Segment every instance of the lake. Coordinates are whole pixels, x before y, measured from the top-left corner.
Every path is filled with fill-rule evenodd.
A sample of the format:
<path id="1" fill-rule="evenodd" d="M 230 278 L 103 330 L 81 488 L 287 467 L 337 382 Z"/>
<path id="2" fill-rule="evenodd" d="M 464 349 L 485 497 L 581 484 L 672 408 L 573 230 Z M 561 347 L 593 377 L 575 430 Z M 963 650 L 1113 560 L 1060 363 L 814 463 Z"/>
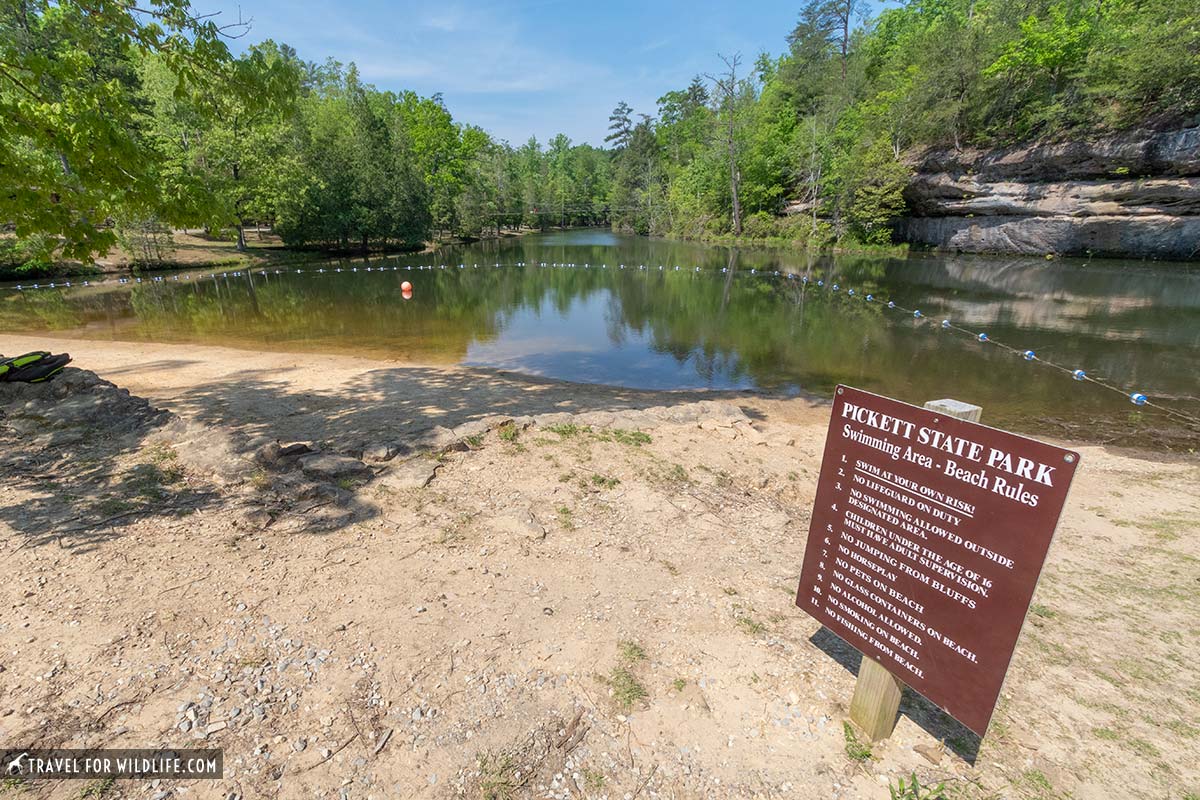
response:
<path id="1" fill-rule="evenodd" d="M 559 379 L 653 389 L 703 389 L 828 396 L 839 382 L 913 402 L 950 397 L 984 406 L 984 422 L 1021 431 L 1068 438 L 1190 450 L 1200 441 L 1196 426 L 1135 405 L 1120 395 L 995 345 L 1034 350 L 1038 358 L 1089 374 L 1195 417 L 1200 415 L 1200 275 L 1198 265 L 941 255 L 881 256 L 819 256 L 791 250 L 719 247 L 618 235 L 598 230 L 573 230 L 445 248 L 433 255 L 323 261 L 243 271 L 160 273 L 122 284 L 113 276 L 62 289 L 0 287 L 0 331 L 119 340 L 217 344 L 250 349 L 353 353 L 417 363 L 491 367 Z M 405 300 L 399 286 L 407 279 L 415 288 Z M 943 318 L 968 332 L 941 328 Z"/>

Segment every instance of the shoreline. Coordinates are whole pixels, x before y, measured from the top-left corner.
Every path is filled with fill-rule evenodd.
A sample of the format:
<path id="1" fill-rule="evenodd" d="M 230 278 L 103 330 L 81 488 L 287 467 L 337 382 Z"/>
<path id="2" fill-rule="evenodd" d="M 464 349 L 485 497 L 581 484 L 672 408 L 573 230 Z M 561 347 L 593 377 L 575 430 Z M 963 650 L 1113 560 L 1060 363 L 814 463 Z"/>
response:
<path id="1" fill-rule="evenodd" d="M 831 402 L 827 398 L 804 394 L 793 397 L 743 390 L 678 389 L 674 390 L 642 389 L 613 385 L 575 382 L 493 368 L 358 355 L 295 351 L 263 351 L 224 345 L 122 341 L 77 337 L 0 334 L 0 353 L 46 349 L 48 341 L 72 355 L 72 366 L 90 371 L 158 404 L 175 402 L 183 413 L 206 413 L 208 388 L 229 381 L 232 395 L 239 395 L 235 383 L 270 374 L 272 385 L 296 392 L 338 393 L 373 375 L 381 380 L 452 381 L 495 383 L 494 389 L 476 393 L 498 400 L 511 413 L 549 413 L 559 408 L 577 413 L 600 403 L 607 408 L 630 409 L 706 400 L 738 403 L 760 414 L 793 424 L 818 421 Z M 501 394 L 506 391 L 537 398 L 533 408 L 522 408 Z M 484 408 L 468 413 L 447 412 L 444 416 L 452 423 L 486 412 Z M 266 418 L 256 411 L 252 419 L 260 422 Z M 239 424 L 237 420 L 227 419 L 224 424 Z"/>
<path id="2" fill-rule="evenodd" d="M 492 367 L 462 365 L 363 352 L 360 347 L 342 354 L 332 350 L 258 350 L 239 343 L 202 344 L 86 338 L 73 331 L 65 335 L 49 332 L 38 335 L 0 333 L 0 353 L 10 354 L 45 349 L 70 352 L 75 367 L 87 369 L 155 402 L 166 402 L 181 393 L 190 398 L 200 397 L 206 388 L 241 373 L 252 375 L 273 373 L 273 382 L 293 390 L 309 389 L 333 393 L 371 373 L 422 376 L 439 374 L 447 378 L 490 380 L 515 392 L 535 391 L 542 397 L 554 397 L 571 407 L 584 407 L 590 402 L 614 402 L 625 408 L 707 400 L 732 402 L 755 411 L 765 421 L 779 420 L 791 424 L 818 423 L 822 410 L 831 406 L 831 398 L 803 391 L 795 395 L 748 389 L 646 389 L 610 384 L 579 382 Z M 1129 457 L 1157 463 L 1200 463 L 1200 455 L 1162 447 L 1118 444 L 1039 432 L 1012 431 L 1066 447 L 1092 446 Z M 201 408 L 198 400 L 188 400 L 192 411 Z M 512 412 L 513 404 L 506 398 L 498 398 Z M 145 377 L 139 377 L 138 368 L 145 370 Z"/>
<path id="3" fill-rule="evenodd" d="M 525 229 L 518 231 L 506 231 L 502 235 L 428 243 L 414 249 L 332 250 L 313 248 L 295 248 L 282 244 L 272 233 L 266 243 L 249 238 L 247 251 L 237 252 L 232 241 L 200 236 L 183 231 L 175 232 L 178 248 L 191 256 L 152 265 L 134 265 L 117 253 L 99 258 L 94 264 L 72 263 L 57 264 L 48 269 L 17 275 L 16 268 L 0 270 L 0 281 L 7 283 L 68 277 L 107 276 L 126 274 L 146 274 L 186 270 L 274 266 L 349 259 L 423 255 L 435 253 L 444 248 L 484 241 L 500 241 L 545 233 L 573 230 L 612 230 L 608 227 L 583 226 L 571 228 Z M 970 252 L 904 243 L 887 245 L 833 245 L 813 247 L 785 238 L 734 238 L 727 236 L 689 237 L 639 236 L 648 240 L 737 249 L 771 250 L 825 257 L 864 257 L 902 259 L 918 259 L 926 257 L 965 258 L 1002 261 L 1016 258 L 1047 262 L 1078 261 L 1086 265 L 1124 264 L 1145 267 L 1200 269 L 1200 259 L 1158 259 L 1150 257 L 1092 256 L 1073 254 L 1048 254 L 1038 255 L 992 251 Z M 625 232 L 616 232 L 622 235 L 638 236 Z"/>
<path id="4" fill-rule="evenodd" d="M 189 257 L 168 259 L 154 264 L 134 263 L 118 248 L 91 263 L 73 262 L 58 262 L 47 268 L 18 275 L 19 267 L 0 267 L 0 281 L 13 282 L 70 277 L 105 276 L 219 268 L 224 267 L 244 268 L 327 261 L 350 258 L 374 258 L 430 254 L 444 248 L 482 241 L 497 241 L 521 237 L 542 231 L 530 230 L 508 231 L 498 236 L 484 236 L 474 240 L 458 238 L 446 241 L 428 242 L 413 248 L 379 248 L 363 250 L 338 250 L 313 247 L 292 247 L 284 244 L 272 233 L 262 240 L 247 236 L 247 250 L 237 251 L 234 241 L 191 233 L 186 230 L 173 231 L 176 252 L 181 251 Z"/>
<path id="5" fill-rule="evenodd" d="M 917 695 L 906 698 L 895 735 L 852 758 L 843 726 L 857 670 L 854 654 L 793 605 L 829 413 L 826 401 L 639 391 L 572 384 L 471 368 L 401 365 L 364 358 L 261 353 L 209 346 L 72 341 L 76 363 L 118 387 L 73 368 L 48 384 L 0 384 L 0 549 L 11 577 L 0 589 L 8 614 L 0 630 L 0 736 L 47 746 L 207 746 L 225 750 L 225 779 L 189 784 L 198 798 L 335 796 L 344 785 L 378 796 L 473 798 L 520 770 L 533 796 L 561 795 L 563 775 L 612 798 L 645 789 L 658 796 L 886 798 L 899 778 L 948 783 L 967 798 L 1063 792 L 1084 800 L 1107 800 L 1114 784 L 1136 797 L 1175 796 L 1200 778 L 1200 739 L 1177 690 L 1200 679 L 1187 654 L 1200 610 L 1191 565 L 1200 564 L 1196 460 L 1142 458 L 1087 444 L 991 729 L 982 743 Z M 276 443 L 307 442 L 320 456 L 302 466 Z M 582 733 L 568 748 L 554 745 L 573 718 Z M 1086 716 L 1097 728 L 1083 731 L 1059 721 Z M 0 349 L 28 345 L 27 337 L 0 336 Z M 65 797 L 79 787 L 61 785 L 36 796 Z"/>

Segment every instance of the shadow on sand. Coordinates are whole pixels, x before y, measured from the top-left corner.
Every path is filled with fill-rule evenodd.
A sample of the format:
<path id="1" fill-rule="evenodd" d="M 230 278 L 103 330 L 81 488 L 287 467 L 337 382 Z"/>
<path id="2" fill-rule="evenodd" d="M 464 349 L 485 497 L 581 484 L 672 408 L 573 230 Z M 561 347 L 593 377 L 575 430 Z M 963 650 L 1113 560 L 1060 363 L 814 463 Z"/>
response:
<path id="1" fill-rule="evenodd" d="M 86 371 L 70 369 L 52 383 L 6 389 L 0 400 L 0 482 L 0 519 L 25 538 L 19 548 L 57 543 L 63 549 L 80 550 L 118 535 L 132 523 L 158 519 L 164 521 L 218 507 L 229 507 L 230 498 L 215 487 L 195 488 L 173 476 L 171 466 L 146 441 L 172 419 L 137 398 L 121 398 L 115 388 Z M 495 415 L 530 416 L 559 413 L 632 412 L 714 399 L 736 404 L 746 393 L 725 391 L 649 391 L 568 383 L 484 368 L 402 367 L 382 368 L 363 373 L 328 391 L 306 391 L 287 381 L 279 369 L 245 370 L 187 389 L 164 403 L 173 413 L 227 435 L 237 457 L 246 457 L 266 441 L 310 441 L 324 451 L 353 453 L 373 444 L 403 443 L 419 448 L 436 426 L 448 428 Z M 329 533 L 374 513 L 366 504 L 356 504 L 362 512 L 320 532 Z M 89 414 L 63 417 L 61 411 L 82 401 Z M 138 366 L 142 369 L 175 369 L 181 362 L 164 361 Z M 109 407 L 119 401 L 137 408 Z"/>
<path id="2" fill-rule="evenodd" d="M 267 439 L 297 439 L 318 441 L 331 450 L 350 451 L 375 443 L 418 439 L 435 426 L 450 427 L 496 415 L 531 416 L 556 413 L 631 412 L 709 400 L 737 403 L 749 393 L 724 391 L 653 391 L 570 383 L 485 368 L 388 367 L 367 372 L 328 392 L 298 391 L 273 370 L 248 370 L 182 392 L 172 404 L 173 410 L 209 425 L 219 425 L 237 433 L 248 449 Z"/>
<path id="3" fill-rule="evenodd" d="M 897 716 L 906 716 L 921 728 L 935 738 L 943 741 L 950 750 L 970 764 L 975 765 L 982 741 L 980 737 L 925 698 L 909 688 L 905 686 Z M 815 646 L 851 673 L 857 677 L 863 657 L 861 653 L 827 628 L 822 627 L 808 640 Z"/>

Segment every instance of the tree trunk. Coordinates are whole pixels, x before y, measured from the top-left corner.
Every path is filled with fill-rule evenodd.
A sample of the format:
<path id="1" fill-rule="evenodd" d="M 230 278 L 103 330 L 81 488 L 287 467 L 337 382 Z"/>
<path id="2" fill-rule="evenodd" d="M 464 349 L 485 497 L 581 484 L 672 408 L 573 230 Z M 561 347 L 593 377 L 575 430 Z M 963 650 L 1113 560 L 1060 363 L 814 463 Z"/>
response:
<path id="1" fill-rule="evenodd" d="M 237 240 L 236 249 L 240 252 L 245 252 L 247 248 L 244 229 L 244 226 L 239 219 L 237 226 Z"/>
<path id="2" fill-rule="evenodd" d="M 847 76 L 847 63 L 849 40 L 850 19 L 852 11 L 852 3 L 848 2 L 845 14 L 842 20 L 843 25 L 841 47 L 841 74 L 842 82 L 845 83 Z"/>
<path id="3" fill-rule="evenodd" d="M 739 237 L 742 233 L 741 209 L 739 193 L 740 183 L 740 172 L 737 167 L 736 158 L 736 149 L 733 126 L 731 117 L 729 132 L 729 152 L 731 176 L 732 217 L 733 234 Z"/>

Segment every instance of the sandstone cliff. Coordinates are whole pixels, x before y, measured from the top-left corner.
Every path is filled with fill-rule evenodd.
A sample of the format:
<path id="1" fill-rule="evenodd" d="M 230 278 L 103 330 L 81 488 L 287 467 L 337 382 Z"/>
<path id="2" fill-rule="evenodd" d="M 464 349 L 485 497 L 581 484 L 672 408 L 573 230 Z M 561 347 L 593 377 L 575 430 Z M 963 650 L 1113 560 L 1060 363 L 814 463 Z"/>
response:
<path id="1" fill-rule="evenodd" d="M 914 177 L 905 192 L 910 214 L 896 225 L 900 239 L 953 251 L 1106 256 L 1172 259 L 1200 259 L 1200 127 L 1171 131 L 1140 131 L 1088 141 L 1035 145 L 993 150 L 931 150 L 913 158 Z"/>

